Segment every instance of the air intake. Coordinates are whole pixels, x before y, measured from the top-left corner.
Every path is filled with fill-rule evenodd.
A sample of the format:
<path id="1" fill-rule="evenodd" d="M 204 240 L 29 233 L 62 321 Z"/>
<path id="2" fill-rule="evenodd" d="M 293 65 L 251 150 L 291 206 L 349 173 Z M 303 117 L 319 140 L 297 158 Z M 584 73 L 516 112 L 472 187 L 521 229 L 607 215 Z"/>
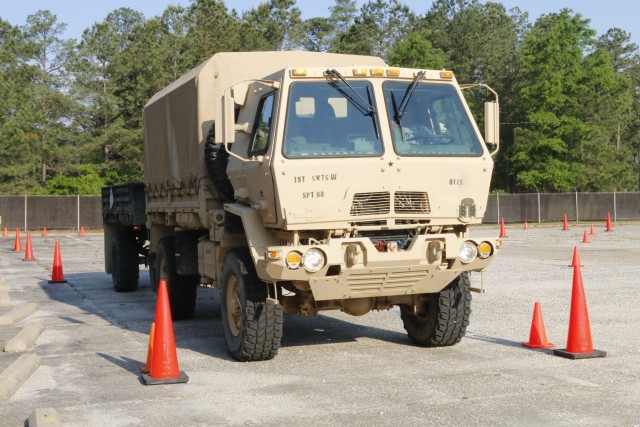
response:
<path id="1" fill-rule="evenodd" d="M 350 215 L 354 216 L 390 214 L 390 192 L 376 192 L 374 193 L 358 193 L 354 194 L 353 200 L 350 212 Z"/>
<path id="2" fill-rule="evenodd" d="M 428 194 L 424 192 L 396 192 L 394 199 L 394 212 L 404 214 L 426 214 L 430 213 L 430 207 Z"/>

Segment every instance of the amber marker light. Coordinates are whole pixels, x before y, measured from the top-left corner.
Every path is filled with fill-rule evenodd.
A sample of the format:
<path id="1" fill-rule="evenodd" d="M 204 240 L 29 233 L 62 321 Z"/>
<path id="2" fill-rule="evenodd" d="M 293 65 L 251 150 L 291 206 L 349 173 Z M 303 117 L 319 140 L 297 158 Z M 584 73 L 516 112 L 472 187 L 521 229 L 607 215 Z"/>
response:
<path id="1" fill-rule="evenodd" d="M 370 70 L 370 75 L 373 76 L 383 76 L 384 74 L 384 70 L 380 68 L 374 68 Z"/>
<path id="2" fill-rule="evenodd" d="M 479 258 L 483 259 L 487 259 L 491 254 L 492 252 L 492 248 L 489 242 L 482 242 L 478 247 L 478 254 Z"/>
<path id="3" fill-rule="evenodd" d="M 440 74 L 440 78 L 445 79 L 452 79 L 453 77 L 453 72 L 451 71 L 441 71 Z"/>
<path id="4" fill-rule="evenodd" d="M 296 251 L 292 251 L 288 253 L 285 261 L 288 268 L 294 270 L 299 268 L 302 260 L 302 255 L 300 252 Z"/>
<path id="5" fill-rule="evenodd" d="M 356 76 L 366 76 L 367 74 L 367 70 L 364 68 L 354 68 L 353 71 L 353 75 Z"/>
<path id="6" fill-rule="evenodd" d="M 398 69 L 387 69 L 387 76 L 396 77 L 398 77 L 400 74 L 400 70 Z"/>
<path id="7" fill-rule="evenodd" d="M 267 254 L 267 258 L 270 260 L 277 260 L 281 258 L 281 252 L 279 251 L 268 251 Z"/>
<path id="8" fill-rule="evenodd" d="M 291 70 L 291 75 L 294 77 L 302 77 L 307 76 L 307 69 L 305 68 L 295 68 Z"/>

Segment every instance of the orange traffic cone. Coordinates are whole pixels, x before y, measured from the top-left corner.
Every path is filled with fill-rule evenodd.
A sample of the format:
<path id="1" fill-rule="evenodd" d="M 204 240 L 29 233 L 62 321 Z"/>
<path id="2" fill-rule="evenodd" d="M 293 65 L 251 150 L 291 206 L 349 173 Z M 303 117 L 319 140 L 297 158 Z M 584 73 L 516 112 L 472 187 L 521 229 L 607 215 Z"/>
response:
<path id="1" fill-rule="evenodd" d="M 590 243 L 586 229 L 584 232 L 583 239 L 582 243 Z"/>
<path id="2" fill-rule="evenodd" d="M 563 226 L 562 230 L 565 231 L 569 229 L 568 227 L 568 223 L 566 214 L 564 214 L 563 225 Z"/>
<path id="3" fill-rule="evenodd" d="M 590 235 L 593 236 L 596 234 L 595 231 L 594 227 L 592 224 L 590 230 Z"/>
<path id="4" fill-rule="evenodd" d="M 606 230 L 604 231 L 608 232 L 613 231 L 612 228 L 610 213 L 608 211 L 606 221 Z"/>
<path id="5" fill-rule="evenodd" d="M 500 229 L 500 234 L 499 236 L 500 238 L 507 237 L 505 227 L 504 221 L 504 217 L 501 218 Z"/>
<path id="6" fill-rule="evenodd" d="M 56 239 L 54 249 L 54 256 L 52 270 L 52 278 L 47 282 L 51 284 L 54 283 L 64 283 L 68 282 L 64 279 L 59 243 L 59 242 Z"/>
<path id="7" fill-rule="evenodd" d="M 526 220 L 524 223 L 523 231 L 524 230 L 528 230 L 528 225 Z"/>
<path id="8" fill-rule="evenodd" d="M 150 372 L 152 363 L 153 345 L 155 329 L 155 323 L 151 323 L 149 340 L 148 347 L 148 351 L 146 363 L 145 365 L 140 367 L 140 371 L 145 374 L 151 373 Z"/>
<path id="9" fill-rule="evenodd" d="M 570 265 L 567 266 L 569 267 L 579 267 L 583 266 L 581 264 L 577 246 L 575 246 L 574 249 L 573 257 Z"/>
<path id="10" fill-rule="evenodd" d="M 79 237 L 85 237 L 85 232 L 84 227 L 81 227 L 79 235 L 81 236 Z"/>
<path id="11" fill-rule="evenodd" d="M 24 261 L 30 261 L 35 260 L 33 253 L 31 239 L 30 233 L 28 231 L 27 233 L 26 244 Z"/>
<path id="12" fill-rule="evenodd" d="M 169 302 L 167 288 L 165 280 L 160 280 L 158 288 L 158 292 L 152 356 L 152 360 L 149 374 L 143 373 L 142 378 L 143 382 L 147 385 L 182 383 L 188 382 L 188 376 L 179 370 Z"/>
<path id="13" fill-rule="evenodd" d="M 20 252 L 22 251 L 20 239 L 20 235 L 19 228 L 17 228 L 16 231 L 15 235 L 14 248 L 14 252 Z"/>
<path id="14" fill-rule="evenodd" d="M 554 347 L 554 344 L 548 342 L 544 325 L 540 304 L 539 302 L 536 302 L 534 306 L 534 310 L 530 333 L 529 342 L 522 343 L 523 346 L 530 348 L 549 348 Z"/>
<path id="15" fill-rule="evenodd" d="M 558 356 L 573 359 L 602 357 L 606 356 L 606 351 L 594 350 L 591 336 L 589 319 L 580 266 L 576 265 L 574 268 L 571 305 L 567 344 L 566 349 L 559 350 L 554 350 L 554 354 Z"/>
<path id="16" fill-rule="evenodd" d="M 8 231 L 7 227 L 4 227 L 3 237 L 5 238 L 8 237 Z"/>
<path id="17" fill-rule="evenodd" d="M 44 227 L 42 233 L 42 237 L 48 237 L 47 229 L 48 228 Z"/>

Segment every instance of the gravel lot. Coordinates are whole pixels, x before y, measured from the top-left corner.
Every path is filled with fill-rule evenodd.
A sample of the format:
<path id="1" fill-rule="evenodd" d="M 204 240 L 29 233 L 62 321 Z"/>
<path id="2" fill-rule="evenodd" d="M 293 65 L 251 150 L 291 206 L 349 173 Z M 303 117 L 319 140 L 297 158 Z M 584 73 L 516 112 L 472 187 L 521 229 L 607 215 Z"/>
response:
<path id="1" fill-rule="evenodd" d="M 283 346 L 274 361 L 237 363 L 227 355 L 221 323 L 218 291 L 200 288 L 195 319 L 174 324 L 180 368 L 190 376 L 189 384 L 143 386 L 138 379 L 138 367 L 146 361 L 149 328 L 155 313 L 155 295 L 150 289 L 147 271 L 142 270 L 140 290 L 123 295 L 113 292 L 110 276 L 104 274 L 102 234 L 33 237 L 34 261 L 23 261 L 23 253 L 13 253 L 13 237 L 0 239 L 0 275 L 15 307 L 35 301 L 40 310 L 14 325 L 0 326 L 0 345 L 5 343 L 31 321 L 40 321 L 46 328 L 29 352 L 37 354 L 43 363 L 7 402 L 0 402 L 0 426 L 22 426 L 35 408 L 53 407 L 67 426 L 208 425 L 348 425 L 352 426 L 497 425 L 640 425 L 640 308 L 637 302 L 640 250 L 640 224 L 614 224 L 614 232 L 604 233 L 604 224 L 597 224 L 590 243 L 582 243 L 583 233 L 591 224 L 571 224 L 567 232 L 558 225 L 532 226 L 508 225 L 503 250 L 482 280 L 486 293 L 473 295 L 471 324 L 461 344 L 447 348 L 425 349 L 412 346 L 403 330 L 398 309 L 354 317 L 335 311 L 311 318 L 286 315 Z M 608 352 L 605 358 L 574 361 L 554 356 L 551 350 L 529 350 L 519 344 L 529 338 L 534 302 L 541 302 L 547 336 L 560 349 L 566 345 L 572 282 L 571 260 L 575 246 L 579 248 L 594 347 Z M 60 241 L 66 284 L 49 284 L 55 239 Z M 21 353 L 0 353 L 0 370 L 6 369 Z M 473 234 L 498 235 L 498 227 L 479 227 Z M 473 286 L 481 285 L 481 274 L 472 275 Z M 11 308 L 0 307 L 0 315 Z"/>

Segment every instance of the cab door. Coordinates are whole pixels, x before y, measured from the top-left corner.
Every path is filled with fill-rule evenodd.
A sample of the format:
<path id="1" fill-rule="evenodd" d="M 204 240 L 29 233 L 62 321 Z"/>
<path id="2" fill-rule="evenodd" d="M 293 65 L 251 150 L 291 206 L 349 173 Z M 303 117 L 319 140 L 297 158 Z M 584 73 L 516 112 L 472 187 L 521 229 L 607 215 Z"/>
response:
<path id="1" fill-rule="evenodd" d="M 238 169 L 233 173 L 239 185 L 236 188 L 236 197 L 239 201 L 244 202 L 258 210 L 265 224 L 272 224 L 277 222 L 274 194 L 274 187 L 271 172 L 271 164 L 275 133 L 277 96 L 279 92 L 273 88 L 261 83 L 257 82 L 250 85 L 246 104 L 244 117 L 239 117 L 238 122 L 248 122 L 248 144 L 234 147 L 234 153 L 248 160 L 234 165 Z"/>

